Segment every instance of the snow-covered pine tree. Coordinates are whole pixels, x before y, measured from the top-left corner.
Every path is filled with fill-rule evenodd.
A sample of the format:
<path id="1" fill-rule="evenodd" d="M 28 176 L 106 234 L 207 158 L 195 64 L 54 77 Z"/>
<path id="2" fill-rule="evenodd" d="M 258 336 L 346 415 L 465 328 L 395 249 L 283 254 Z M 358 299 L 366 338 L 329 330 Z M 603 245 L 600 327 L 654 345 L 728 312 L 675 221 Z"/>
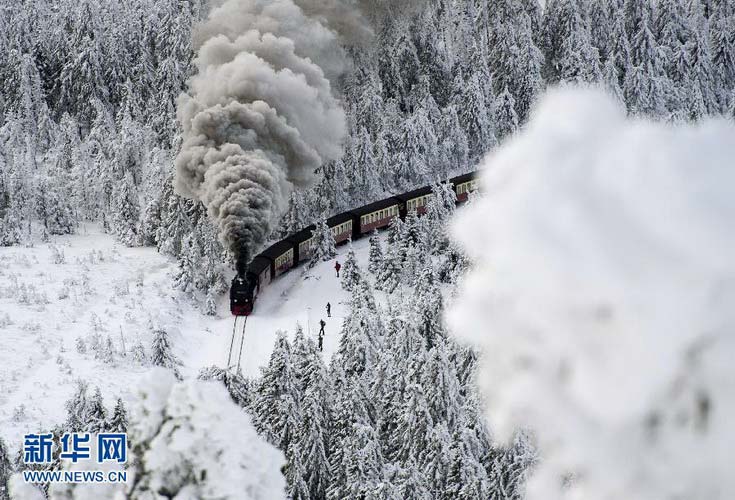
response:
<path id="1" fill-rule="evenodd" d="M 5 200 L 3 209 L 0 212 L 0 245 L 5 246 L 11 246 L 20 243 L 23 237 L 24 215 L 24 201 L 25 190 L 19 179 L 20 173 L 16 171 L 11 174 L 9 181 L 6 185 L 4 196 Z"/>
<path id="2" fill-rule="evenodd" d="M 449 358 L 447 342 L 439 339 L 426 355 L 420 382 L 425 389 L 425 394 L 430 414 L 434 422 L 441 422 L 448 431 L 453 431 L 459 423 L 459 419 L 462 412 L 460 384 L 455 367 Z"/>
<path id="3" fill-rule="evenodd" d="M 64 404 L 67 411 L 67 418 L 63 427 L 68 432 L 82 432 L 86 425 L 86 419 L 88 412 L 88 403 L 87 392 L 88 384 L 81 379 L 76 381 L 76 386 L 74 394 L 71 399 Z"/>
<path id="4" fill-rule="evenodd" d="M 500 141 L 507 136 L 511 136 L 518 129 L 519 121 L 515 108 L 515 100 L 506 87 L 502 93 L 497 97 L 496 102 L 495 117 L 497 136 Z"/>
<path id="5" fill-rule="evenodd" d="M 106 424 L 105 428 L 108 432 L 119 433 L 127 432 L 129 423 L 127 410 L 121 398 L 117 398 L 115 406 L 112 415 Z"/>
<path id="6" fill-rule="evenodd" d="M 405 465 L 410 461 L 418 459 L 420 455 L 428 446 L 428 440 L 433 424 L 424 392 L 424 388 L 420 384 L 409 383 L 403 396 L 402 406 L 393 439 L 392 447 L 395 451 L 395 456 L 391 457 L 394 461 Z"/>
<path id="7" fill-rule="evenodd" d="M 98 433 L 106 430 L 106 422 L 107 414 L 99 387 L 96 387 L 94 394 L 87 402 L 87 411 L 85 417 L 85 432 Z"/>
<path id="8" fill-rule="evenodd" d="M 112 230 L 121 242 L 127 246 L 134 246 L 140 244 L 138 221 L 139 223 L 140 209 L 138 196 L 138 190 L 135 184 L 132 172 L 126 171 L 121 178 L 113 185 L 112 206 Z"/>
<path id="9" fill-rule="evenodd" d="M 294 350 L 296 379 L 300 385 L 299 390 L 302 395 L 299 427 L 296 440 L 292 444 L 292 455 L 298 455 L 303 479 L 308 491 L 308 499 L 325 499 L 330 479 L 328 455 L 330 434 L 331 406 L 332 390 L 326 367 L 323 362 L 321 354 L 313 340 L 304 338 L 303 333 L 300 329 L 294 339 Z"/>
<path id="10" fill-rule="evenodd" d="M 735 88 L 735 9 L 730 1 L 720 1 L 715 7 L 709 23 L 709 36 L 711 43 L 711 59 L 717 78 L 717 85 L 720 95 L 720 100 L 727 106 L 730 98 L 728 90 Z"/>
<path id="11" fill-rule="evenodd" d="M 0 500 L 10 500 L 10 497 L 8 487 L 8 482 L 13 472 L 12 465 L 7 447 L 3 439 L 0 436 Z"/>
<path id="12" fill-rule="evenodd" d="M 158 248 L 160 252 L 178 257 L 186 247 L 182 245 L 184 240 L 193 230 L 193 226 L 189 214 L 192 208 L 193 203 L 189 200 L 184 199 L 174 192 L 173 185 L 173 176 L 170 176 L 164 183 L 164 188 L 161 198 L 162 202 L 161 215 L 161 225 L 157 236 Z"/>
<path id="13" fill-rule="evenodd" d="M 336 245 L 334 236 L 326 221 L 326 217 L 322 217 L 315 223 L 316 227 L 313 232 L 314 240 L 314 249 L 309 266 L 312 267 L 321 262 L 325 262 L 330 260 L 336 256 Z"/>
<path id="14" fill-rule="evenodd" d="M 215 380 L 221 382 L 228 391 L 233 401 L 239 406 L 245 408 L 249 408 L 251 403 L 252 394 L 251 386 L 252 384 L 250 380 L 246 379 L 240 374 L 233 373 L 231 370 L 226 370 L 215 366 L 202 368 L 199 373 L 198 378 L 202 380 Z"/>
<path id="15" fill-rule="evenodd" d="M 379 492 L 375 488 L 382 478 L 385 460 L 381 451 L 379 437 L 372 428 L 369 415 L 367 396 L 364 384 L 346 378 L 341 366 L 333 362 L 330 372 L 334 385 L 334 410 L 331 430 L 329 459 L 330 465 L 330 482 L 327 493 L 327 499 L 334 500 L 345 498 L 352 498 L 353 493 L 365 493 L 365 498 L 380 498 Z"/>
<path id="16" fill-rule="evenodd" d="M 495 493 L 511 500 L 523 500 L 526 479 L 537 458 L 536 454 L 530 444 L 529 436 L 524 431 L 520 431 L 515 434 L 511 447 L 506 450 L 498 450 L 492 454 L 491 463 L 489 474 L 490 486 Z"/>
<path id="17" fill-rule="evenodd" d="M 377 361 L 377 353 L 383 333 L 383 325 L 379 317 L 372 293 L 366 281 L 362 280 L 352 293 L 350 303 L 350 312 L 343 322 L 338 349 L 332 359 L 332 364 L 339 363 L 348 379 L 359 378 L 365 371 L 373 368 Z"/>
<path id="18" fill-rule="evenodd" d="M 494 111 L 489 73 L 480 48 L 476 46 L 470 46 L 468 51 L 469 55 L 463 69 L 463 75 L 456 75 L 453 85 L 453 97 L 452 101 L 458 111 L 461 126 L 468 140 L 469 149 L 471 158 L 477 158 L 492 148 L 496 143 L 494 128 L 491 121 Z"/>
<path id="19" fill-rule="evenodd" d="M 633 114 L 645 114 L 653 118 L 662 118 L 666 116 L 666 106 L 667 96 L 673 92 L 673 88 L 664 68 L 665 62 L 663 54 L 659 47 L 651 28 L 650 12 L 648 8 L 634 7 L 632 3 L 626 2 L 627 24 L 634 27 L 634 31 L 630 31 L 631 67 L 626 75 L 623 88 L 629 112 Z"/>
<path id="20" fill-rule="evenodd" d="M 155 328 L 152 333 L 152 340 L 150 356 L 150 361 L 152 365 L 162 367 L 171 370 L 177 378 L 181 378 L 179 371 L 180 362 L 173 352 L 171 346 L 168 332 L 162 328 Z"/>
<path id="21" fill-rule="evenodd" d="M 330 486 L 327 498 L 336 500 L 342 498 L 358 498 L 373 499 L 386 498 L 389 492 L 384 478 L 385 460 L 381 452 L 379 440 L 376 432 L 370 425 L 363 421 L 357 421 L 352 426 L 352 434 L 351 439 L 342 441 L 343 455 L 341 467 L 344 471 L 344 480 Z"/>
<path id="22" fill-rule="evenodd" d="M 197 237 L 193 234 L 186 235 L 181 243 L 181 250 L 178 259 L 178 269 L 174 279 L 174 286 L 192 298 L 197 287 L 198 267 L 200 264 L 200 254 Z"/>
<path id="23" fill-rule="evenodd" d="M 430 492 L 428 481 L 423 471 L 417 463 L 415 459 L 412 457 L 405 462 L 401 464 L 401 468 L 397 472 L 392 480 L 398 493 L 402 499 L 419 500 L 428 500 L 433 498 Z"/>
<path id="24" fill-rule="evenodd" d="M 351 293 L 359 284 L 363 279 L 358 263 L 354 251 L 351 247 L 344 262 L 341 271 L 341 284 L 343 289 L 349 293 Z"/>
<path id="25" fill-rule="evenodd" d="M 422 184 L 429 180 L 433 162 L 438 156 L 439 152 L 437 135 L 433 124 L 425 109 L 421 107 L 416 107 L 412 114 L 406 117 L 398 134 L 398 156 L 394 174 L 397 178 L 393 181 L 401 188 L 415 187 L 417 183 Z"/>
<path id="26" fill-rule="evenodd" d="M 224 500 L 240 500 L 246 491 L 253 498 L 283 498 L 286 486 L 281 470 L 284 456 L 257 435 L 248 415 L 232 402 L 224 388 L 213 382 L 206 382 L 194 379 L 178 383 L 170 372 L 156 368 L 142 385 L 137 398 L 137 406 L 131 414 L 135 416 L 128 431 L 133 454 L 138 458 L 133 464 L 136 482 L 127 485 L 130 498 L 160 497 L 162 492 L 172 497 L 217 498 Z"/>
<path id="27" fill-rule="evenodd" d="M 623 92 L 620 86 L 620 78 L 613 58 L 609 58 L 606 62 L 603 69 L 603 83 L 604 87 L 612 97 L 622 104 L 625 102 Z"/>
<path id="28" fill-rule="evenodd" d="M 466 169 L 468 164 L 469 152 L 469 147 L 468 140 L 461 125 L 458 113 L 455 105 L 449 103 L 442 111 L 441 121 L 437 126 L 440 154 L 440 162 L 437 162 L 437 167 L 441 166 L 441 161 L 445 162 L 443 168 L 434 168 L 441 177 L 446 177 L 449 173 L 455 169 Z"/>
<path id="29" fill-rule="evenodd" d="M 418 463 L 418 467 L 422 470 L 426 480 L 426 485 L 430 492 L 431 498 L 444 498 L 447 491 L 447 480 L 449 475 L 451 436 L 444 422 L 439 421 L 431 430 L 427 440 L 428 444 L 427 448 L 420 453 Z"/>
<path id="30" fill-rule="evenodd" d="M 259 433 L 265 437 L 268 441 L 283 451 L 289 450 L 290 443 L 297 435 L 300 418 L 299 402 L 301 398 L 291 354 L 291 346 L 284 331 L 279 331 L 268 365 L 262 371 L 262 375 L 256 384 L 251 406 L 254 424 Z"/>
<path id="31" fill-rule="evenodd" d="M 453 440 L 450 450 L 450 464 L 445 493 L 445 498 L 461 499 L 494 498 L 491 494 L 492 486 L 489 481 L 487 472 L 477 455 L 479 445 L 473 431 L 466 427 L 454 433 Z M 496 498 L 510 498 L 501 493 Z"/>
<path id="32" fill-rule="evenodd" d="M 379 273 L 376 282 L 376 288 L 390 293 L 394 291 L 399 284 L 401 272 L 406 255 L 406 244 L 403 238 L 404 226 L 404 222 L 397 217 L 391 220 L 388 231 L 387 246 L 383 261 L 383 266 Z"/>
<path id="33" fill-rule="evenodd" d="M 369 241 L 370 245 L 369 260 L 369 264 L 368 269 L 370 273 L 377 274 L 383 265 L 383 253 L 379 235 L 376 229 L 371 235 Z"/>

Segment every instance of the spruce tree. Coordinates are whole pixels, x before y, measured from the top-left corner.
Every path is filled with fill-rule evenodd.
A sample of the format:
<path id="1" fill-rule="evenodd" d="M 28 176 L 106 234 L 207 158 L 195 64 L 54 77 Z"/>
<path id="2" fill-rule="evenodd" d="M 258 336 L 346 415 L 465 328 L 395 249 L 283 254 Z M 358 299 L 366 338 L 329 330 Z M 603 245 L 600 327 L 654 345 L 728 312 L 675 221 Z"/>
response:
<path id="1" fill-rule="evenodd" d="M 63 428 L 68 432 L 82 432 L 86 425 L 86 419 L 88 412 L 87 383 L 79 379 L 76 383 L 75 392 L 71 399 L 64 404 L 67 411 L 67 418 Z"/>
<path id="2" fill-rule="evenodd" d="M 177 378 L 181 378 L 178 367 L 182 364 L 172 351 L 168 333 L 165 329 L 159 328 L 153 329 L 153 338 L 151 348 L 150 360 L 152 365 L 170 369 Z"/>
<path id="3" fill-rule="evenodd" d="M 13 472 L 12 464 L 11 462 L 9 453 L 6 444 L 0 436 L 0 500 L 10 500 L 9 489 L 9 479 Z"/>
<path id="4" fill-rule="evenodd" d="M 97 433 L 106 431 L 106 422 L 107 414 L 99 387 L 95 387 L 95 392 L 91 399 L 88 401 L 85 419 L 85 431 L 92 433 Z"/>
<path id="5" fill-rule="evenodd" d="M 127 246 L 134 246 L 140 243 L 138 224 L 140 210 L 138 198 L 138 190 L 133 178 L 133 173 L 127 170 L 121 179 L 117 182 L 113 188 L 112 208 L 113 220 L 113 225 L 112 229 L 120 241 Z"/>
<path id="6" fill-rule="evenodd" d="M 256 386 L 252 402 L 253 421 L 256 428 L 268 441 L 283 451 L 288 451 L 291 443 L 297 436 L 299 421 L 299 409 L 300 393 L 291 354 L 291 346 L 286 336 L 285 332 L 279 331 L 269 362 Z"/>
<path id="7" fill-rule="evenodd" d="M 369 241 L 370 245 L 369 260 L 369 264 L 368 269 L 370 273 L 377 274 L 383 265 L 383 253 L 379 235 L 378 234 L 376 229 L 371 235 Z"/>
<path id="8" fill-rule="evenodd" d="M 316 499 L 324 499 L 330 482 L 328 449 L 329 449 L 331 410 L 331 387 L 326 367 L 323 362 L 321 355 L 312 339 L 301 340 L 300 358 L 296 358 L 296 369 L 301 386 L 302 397 L 299 428 L 295 451 L 299 455 L 304 481 L 308 488 L 309 498 Z M 293 346 L 296 355 L 296 339 Z"/>
<path id="9" fill-rule="evenodd" d="M 518 129 L 519 121 L 515 108 L 515 100 L 506 87 L 496 100 L 495 120 L 498 139 L 501 140 L 507 136 L 511 136 Z"/>
<path id="10" fill-rule="evenodd" d="M 129 423 L 128 420 L 128 414 L 125 406 L 121 398 L 118 398 L 115 405 L 112 415 L 106 425 L 106 430 L 115 433 L 123 433 L 127 432 Z"/>
<path id="11" fill-rule="evenodd" d="M 314 248 L 309 266 L 312 267 L 320 262 L 325 262 L 330 260 L 336 256 L 336 245 L 334 236 L 326 221 L 326 218 L 322 217 L 316 224 L 316 228 L 313 232 L 314 240 Z"/>
<path id="12" fill-rule="evenodd" d="M 246 379 L 240 374 L 214 366 L 201 369 L 198 376 L 199 380 L 216 380 L 220 382 L 224 385 L 233 401 L 239 406 L 245 408 L 249 408 L 252 400 L 252 381 Z"/>
<path id="13" fill-rule="evenodd" d="M 341 271 L 341 284 L 343 289 L 349 293 L 351 293 L 359 283 L 363 280 L 360 269 L 358 265 L 354 251 L 351 247 L 344 262 Z"/>

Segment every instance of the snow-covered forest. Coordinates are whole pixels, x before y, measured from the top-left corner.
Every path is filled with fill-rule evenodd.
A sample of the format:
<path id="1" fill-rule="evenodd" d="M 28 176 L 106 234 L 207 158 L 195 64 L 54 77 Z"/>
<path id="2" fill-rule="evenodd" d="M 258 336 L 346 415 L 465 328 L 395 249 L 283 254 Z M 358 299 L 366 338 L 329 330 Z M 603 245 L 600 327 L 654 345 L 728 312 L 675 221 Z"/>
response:
<path id="1" fill-rule="evenodd" d="M 341 326 L 337 351 L 326 366 L 316 341 L 299 330 L 291 342 L 281 333 L 260 378 L 248 381 L 213 368 L 204 370 L 199 377 L 224 380 L 234 400 L 252 414 L 255 428 L 286 455 L 285 470 L 289 498 L 308 499 L 380 498 L 385 499 L 447 499 L 522 498 L 524 479 L 536 456 L 526 434 L 519 431 L 509 448 L 496 447 L 484 422 L 476 380 L 476 351 L 453 341 L 443 323 L 445 304 L 442 289 L 457 283 L 468 263 L 450 242 L 445 228 L 456 206 L 452 189 L 438 190 L 426 216 L 394 220 L 384 244 L 377 234 L 371 238 L 368 269 L 362 269 L 350 251 L 342 269 L 341 285 L 349 294 L 349 313 Z"/>
<path id="2" fill-rule="evenodd" d="M 162 491 L 170 497 L 196 487 L 196 494 L 238 499 L 238 491 L 220 489 L 244 479 L 225 476 L 225 458 L 259 469 L 247 453 L 233 455 L 226 438 L 239 432 L 269 458 L 264 477 L 276 477 L 263 498 L 282 486 L 293 499 L 524 498 L 524 480 L 538 460 L 532 432 L 514 428 L 512 441 L 499 447 L 482 415 L 486 405 L 477 386 L 478 352 L 450 338 L 442 316 L 470 262 L 449 238 L 447 224 L 455 208 L 453 191 L 436 182 L 474 169 L 484 156 L 525 127 L 542 92 L 554 85 L 598 84 L 630 114 L 665 123 L 685 123 L 711 116 L 735 117 L 735 0 L 546 0 L 544 7 L 536 0 L 428 0 L 366 12 L 374 32 L 368 41 L 345 48 L 352 63 L 334 85 L 348 120 L 343 155 L 320 166 L 315 186 L 291 193 L 289 207 L 273 239 L 317 222 L 320 245 L 314 262 L 334 257 L 333 238 L 324 220 L 330 215 L 418 186 L 434 184 L 435 194 L 424 217 L 395 218 L 385 238 L 371 237 L 369 266 L 360 266 L 352 253 L 344 263 L 341 285 L 350 298 L 336 354 L 326 363 L 313 338 L 301 331 L 279 333 L 269 362 L 259 377 L 249 378 L 213 367 L 202 370 L 200 379 L 221 381 L 229 392 L 210 396 L 203 382 L 183 381 L 167 330 L 156 328 L 141 357 L 170 373 L 142 388 L 148 398 L 130 413 L 122 401 L 105 409 L 102 390 L 81 383 L 55 433 L 129 427 L 140 461 L 135 464 L 139 481 L 131 499 Z M 0 7 L 0 246 L 28 247 L 82 230 L 95 223 L 126 247 L 153 247 L 178 263 L 172 284 L 206 314 L 216 315 L 218 301 L 227 289 L 233 263 L 202 203 L 181 197 L 174 189 L 174 161 L 182 142 L 182 127 L 176 118 L 177 100 L 195 71 L 196 26 L 209 11 L 206 0 L 58 1 L 30 0 Z M 166 454 L 158 434 L 168 432 L 151 414 L 180 411 L 184 404 L 202 411 L 190 417 L 199 438 L 211 430 L 217 446 L 157 469 L 155 458 Z M 0 500 L 10 473 L 24 466 L 0 439 Z M 90 498 L 81 493 L 51 489 L 52 498 Z M 189 415 L 176 413 L 172 420 L 190 425 Z M 283 474 L 270 474 L 283 462 Z"/>
<path id="3" fill-rule="evenodd" d="M 537 96 L 548 85 L 569 82 L 601 83 L 633 113 L 671 121 L 693 120 L 705 115 L 735 113 L 735 6 L 731 0 L 662 0 L 655 2 L 632 0 L 550 0 L 543 11 L 537 0 L 431 0 L 408 12 L 383 9 L 373 21 L 374 41 L 350 49 L 353 66 L 342 78 L 341 91 L 350 132 L 343 157 L 322 166 L 319 183 L 307 192 L 294 193 L 280 232 L 290 232 L 312 223 L 320 216 L 374 200 L 387 192 L 396 192 L 472 169 L 478 159 L 524 123 Z M 192 71 L 192 28 L 207 12 L 201 0 L 109 2 L 81 1 L 56 3 L 33 1 L 2 7 L 0 38 L 0 244 L 11 245 L 42 240 L 46 234 L 72 234 L 83 221 L 97 221 L 126 245 L 152 245 L 181 260 L 182 272 L 177 284 L 183 289 L 216 295 L 223 292 L 223 251 L 201 205 L 179 197 L 172 188 L 173 161 L 180 138 L 175 116 L 176 101 Z"/>

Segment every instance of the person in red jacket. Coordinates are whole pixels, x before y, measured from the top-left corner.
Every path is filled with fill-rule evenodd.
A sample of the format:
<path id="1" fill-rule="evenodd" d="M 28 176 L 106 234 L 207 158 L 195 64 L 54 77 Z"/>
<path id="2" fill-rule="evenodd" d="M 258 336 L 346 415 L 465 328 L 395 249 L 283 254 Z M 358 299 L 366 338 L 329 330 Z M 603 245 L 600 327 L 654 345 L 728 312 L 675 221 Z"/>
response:
<path id="1" fill-rule="evenodd" d="M 339 272 L 341 268 L 341 266 L 339 262 L 337 260 L 335 266 L 336 273 L 336 277 L 339 278 Z"/>

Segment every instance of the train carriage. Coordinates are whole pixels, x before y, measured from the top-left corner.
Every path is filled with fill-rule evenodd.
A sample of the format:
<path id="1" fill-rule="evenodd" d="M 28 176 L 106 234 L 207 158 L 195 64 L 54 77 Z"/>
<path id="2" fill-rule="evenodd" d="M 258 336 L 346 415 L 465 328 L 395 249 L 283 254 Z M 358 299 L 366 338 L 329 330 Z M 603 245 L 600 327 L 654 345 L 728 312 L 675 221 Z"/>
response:
<path id="1" fill-rule="evenodd" d="M 313 224 L 288 238 L 288 239 L 294 246 L 295 255 L 294 258 L 294 265 L 297 265 L 309 260 L 314 250 L 314 243 L 315 239 L 313 234 L 316 228 Z"/>
<path id="2" fill-rule="evenodd" d="M 327 224 L 331 231 L 337 245 L 351 239 L 360 234 L 356 231 L 357 227 L 355 221 L 355 215 L 351 212 L 346 212 L 327 219 Z"/>
<path id="3" fill-rule="evenodd" d="M 253 275 L 257 279 L 256 294 L 264 287 L 270 284 L 274 277 L 273 278 L 270 262 L 267 258 L 258 255 L 250 264 L 248 268 L 248 275 Z"/>
<path id="4" fill-rule="evenodd" d="M 295 257 L 294 244 L 287 239 L 279 242 L 271 246 L 260 254 L 270 260 L 271 264 L 271 275 L 275 278 L 286 272 L 295 265 Z"/>
<path id="5" fill-rule="evenodd" d="M 467 202 L 469 195 L 469 193 L 477 189 L 477 177 L 475 172 L 474 172 L 456 177 L 450 180 L 450 181 L 454 186 L 457 198 L 457 202 Z"/>
<path id="6" fill-rule="evenodd" d="M 428 186 L 406 193 L 394 197 L 401 201 L 401 217 L 405 218 L 408 213 L 413 210 L 420 216 L 425 214 L 429 200 L 433 197 L 432 187 Z"/>
<path id="7" fill-rule="evenodd" d="M 353 211 L 358 223 L 358 234 L 364 235 L 369 233 L 376 229 L 388 226 L 393 218 L 400 216 L 401 202 L 398 198 L 392 197 L 387 199 L 367 205 Z"/>

